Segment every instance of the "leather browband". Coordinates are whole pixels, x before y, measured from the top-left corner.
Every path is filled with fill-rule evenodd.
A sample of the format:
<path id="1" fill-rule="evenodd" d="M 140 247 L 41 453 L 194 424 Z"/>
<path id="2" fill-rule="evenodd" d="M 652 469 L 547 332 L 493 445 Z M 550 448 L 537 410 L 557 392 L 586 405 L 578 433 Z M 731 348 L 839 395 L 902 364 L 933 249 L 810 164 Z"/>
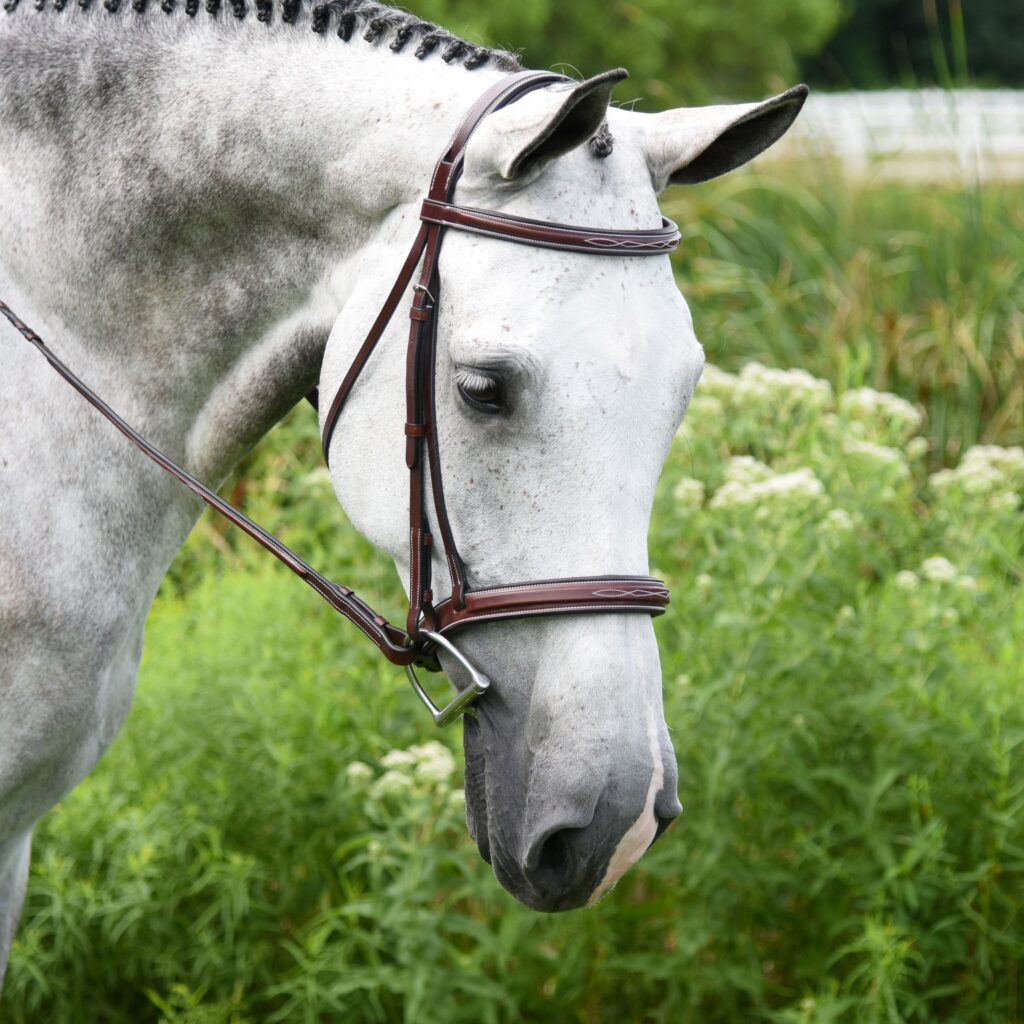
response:
<path id="1" fill-rule="evenodd" d="M 423 201 L 420 216 L 422 221 L 511 242 L 516 242 L 534 247 L 558 249 L 591 254 L 637 256 L 672 252 L 680 242 L 680 232 L 674 222 L 663 216 L 661 228 L 646 230 L 629 230 L 586 228 L 535 220 L 437 201 L 428 198 Z"/>
<path id="2" fill-rule="evenodd" d="M 420 212 L 421 225 L 402 268 L 325 415 L 321 439 L 326 459 L 339 415 L 362 370 L 420 268 L 411 303 L 406 376 L 406 460 L 410 477 L 410 601 L 405 630 L 386 621 L 349 589 L 322 576 L 295 553 L 152 445 L 88 388 L 2 300 L 0 312 L 47 359 L 51 366 L 140 450 L 278 558 L 372 640 L 390 662 L 407 667 L 414 686 L 440 725 L 455 719 L 489 684 L 443 636 L 472 623 L 527 616 L 603 612 L 660 614 L 670 601 L 663 582 L 644 576 L 597 576 L 470 588 L 447 515 L 435 411 L 435 376 L 437 309 L 440 298 L 438 259 L 444 233 L 451 228 L 519 244 L 601 256 L 644 256 L 670 253 L 681 240 L 677 226 L 665 218 L 657 229 L 621 230 L 559 224 L 455 205 L 453 199 L 467 144 L 483 117 L 533 90 L 569 81 L 555 72 L 517 72 L 489 88 L 470 109 L 437 165 Z M 439 671 L 438 648 L 443 647 L 468 669 L 474 681 L 445 709 L 435 709 L 411 671 L 412 664 Z M 434 528 L 438 534 L 451 582 L 451 596 L 434 605 L 431 581 Z M 433 526 L 425 497 L 427 466 L 432 494 Z"/>

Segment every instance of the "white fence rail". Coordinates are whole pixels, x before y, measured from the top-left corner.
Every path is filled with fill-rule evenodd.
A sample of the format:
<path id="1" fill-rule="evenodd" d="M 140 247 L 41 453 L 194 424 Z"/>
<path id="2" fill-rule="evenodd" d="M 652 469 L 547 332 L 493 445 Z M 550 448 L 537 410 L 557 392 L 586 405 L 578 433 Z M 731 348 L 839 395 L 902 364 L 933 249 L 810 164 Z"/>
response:
<path id="1" fill-rule="evenodd" d="M 838 93 L 812 93 L 801 115 L 784 140 L 771 151 L 776 158 L 831 158 L 841 161 L 849 172 L 860 175 L 938 180 L 951 178 L 1024 179 L 1024 90 L 952 90 L 928 89 Z"/>

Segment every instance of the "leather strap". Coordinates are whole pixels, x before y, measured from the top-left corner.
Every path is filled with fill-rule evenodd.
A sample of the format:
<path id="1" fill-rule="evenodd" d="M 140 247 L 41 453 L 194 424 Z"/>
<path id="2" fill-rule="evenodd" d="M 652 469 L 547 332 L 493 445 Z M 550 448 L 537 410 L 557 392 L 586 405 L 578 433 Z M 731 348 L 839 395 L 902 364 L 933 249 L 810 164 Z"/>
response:
<path id="1" fill-rule="evenodd" d="M 566 613 L 615 612 L 642 612 L 654 615 L 662 615 L 670 600 L 669 592 L 662 581 L 650 577 L 605 576 L 600 577 L 528 582 L 466 591 L 463 607 L 458 609 L 450 599 L 439 603 L 435 610 L 438 632 L 447 633 L 468 624 L 497 619 Z"/>
<path id="2" fill-rule="evenodd" d="M 322 435 L 322 445 L 325 459 L 329 464 L 329 452 L 330 444 L 338 418 L 350 392 L 403 298 L 421 257 L 426 243 L 429 228 L 424 224 L 420 229 L 395 282 L 340 386 L 325 417 Z"/>
<path id="3" fill-rule="evenodd" d="M 373 642 L 389 661 L 397 665 L 422 664 L 429 669 L 439 669 L 435 656 L 411 644 L 408 635 L 375 612 L 349 588 L 328 580 L 283 543 L 172 460 L 143 437 L 101 399 L 50 350 L 41 337 L 17 316 L 6 303 L 0 300 L 0 311 L 18 332 L 44 356 L 52 368 L 138 448 L 153 461 L 281 561 L 339 612 L 351 621 Z"/>
<path id="4" fill-rule="evenodd" d="M 663 216 L 661 228 L 646 230 L 626 230 L 580 227 L 536 220 L 440 202 L 428 198 L 423 201 L 420 217 L 426 222 L 511 242 L 516 242 L 539 248 L 550 248 L 589 254 L 637 256 L 672 252 L 677 246 L 681 236 L 676 224 Z"/>

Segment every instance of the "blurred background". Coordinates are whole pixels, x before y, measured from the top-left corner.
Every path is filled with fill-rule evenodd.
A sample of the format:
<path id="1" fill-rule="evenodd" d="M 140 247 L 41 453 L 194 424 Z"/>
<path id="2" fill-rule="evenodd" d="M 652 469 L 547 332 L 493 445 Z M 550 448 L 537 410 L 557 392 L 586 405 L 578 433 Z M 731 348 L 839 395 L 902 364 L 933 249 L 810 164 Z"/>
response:
<path id="1" fill-rule="evenodd" d="M 1024 5 L 996 0 L 717 0 L 615 2 L 422 0 L 414 8 L 469 38 L 520 50 L 527 66 L 632 70 L 616 97 L 643 110 L 758 97 L 804 79 L 815 91 L 790 140 L 746 170 L 663 197 L 685 235 L 674 265 L 710 363 L 660 484 L 651 533 L 652 572 L 671 584 L 674 604 L 656 624 L 664 663 L 666 713 L 678 751 L 684 816 L 596 909 L 552 918 L 531 914 L 501 891 L 465 834 L 459 731 L 435 733 L 403 681 L 287 574 L 224 524 L 204 517 L 167 578 L 151 617 L 135 709 L 101 767 L 39 826 L 29 896 L 0 1014 L 5 1021 L 331 1022 L 335 1021 L 1016 1022 L 1022 1019 L 1024 936 L 1024 590 L 1024 161 Z M 322 467 L 312 412 L 298 407 L 239 467 L 223 491 L 318 566 L 399 610 L 403 596 L 393 570 L 345 523 Z"/>

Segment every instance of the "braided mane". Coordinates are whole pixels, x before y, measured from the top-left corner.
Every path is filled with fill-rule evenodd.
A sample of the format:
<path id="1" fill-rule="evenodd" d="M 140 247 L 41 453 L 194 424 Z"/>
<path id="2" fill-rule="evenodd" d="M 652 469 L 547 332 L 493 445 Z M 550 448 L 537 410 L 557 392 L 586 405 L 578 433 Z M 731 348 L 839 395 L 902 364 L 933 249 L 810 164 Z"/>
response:
<path id="1" fill-rule="evenodd" d="M 201 7 L 213 18 L 229 8 L 235 19 L 243 20 L 253 10 L 257 21 L 270 25 L 276 13 L 281 23 L 296 26 L 305 7 L 309 11 L 308 24 L 313 33 L 325 34 L 333 27 L 338 38 L 346 42 L 358 35 L 367 43 L 386 44 L 392 53 L 402 53 L 415 44 L 413 55 L 421 61 L 439 51 L 443 61 L 472 70 L 486 66 L 510 73 L 523 69 L 516 53 L 486 47 L 463 40 L 442 27 L 374 0 L 244 0 L 155 0 L 48 0 L 52 10 L 62 12 L 69 2 L 86 11 L 99 6 L 111 13 L 117 13 L 125 2 L 141 17 L 158 4 L 161 11 L 168 16 L 181 6 L 188 18 L 197 18 Z M 599 159 L 606 158 L 612 151 L 614 141 L 605 121 L 589 144 L 590 152 Z M 23 0 L 3 0 L 3 9 L 8 13 L 15 11 Z M 47 0 L 27 0 L 37 12 L 47 9 Z"/>
<path id="2" fill-rule="evenodd" d="M 392 52 L 399 53 L 412 46 L 415 57 L 422 60 L 437 52 L 447 64 L 457 63 L 470 70 L 486 66 L 509 72 L 520 70 L 522 66 L 515 54 L 478 45 L 459 38 L 440 26 L 372 0 L 223 0 L 203 0 L 202 6 L 207 14 L 216 17 L 223 8 L 240 21 L 253 12 L 258 22 L 270 25 L 276 13 L 282 23 L 296 25 L 304 6 L 309 10 L 308 25 L 314 33 L 325 34 L 333 27 L 338 37 L 347 42 L 357 34 L 370 43 L 386 43 Z M 172 14 L 180 5 L 188 17 L 196 18 L 200 11 L 202 0 L 129 0 L 123 1 L 141 16 L 158 4 L 164 14 Z M 55 11 L 63 11 L 69 2 L 85 9 L 101 6 L 109 12 L 116 12 L 123 6 L 121 0 L 48 0 Z M 3 7 L 9 14 L 18 7 L 22 0 L 4 0 Z M 31 0 L 34 9 L 40 11 L 46 8 L 47 0 Z"/>

